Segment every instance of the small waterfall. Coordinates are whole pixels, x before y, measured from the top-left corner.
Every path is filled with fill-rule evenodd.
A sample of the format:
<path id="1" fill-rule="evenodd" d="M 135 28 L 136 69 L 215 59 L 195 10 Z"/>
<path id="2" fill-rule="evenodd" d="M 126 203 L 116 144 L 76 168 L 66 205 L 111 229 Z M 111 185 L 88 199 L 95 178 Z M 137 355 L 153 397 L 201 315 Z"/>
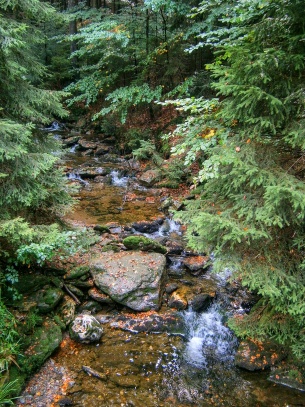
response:
<path id="1" fill-rule="evenodd" d="M 157 231 L 152 233 L 144 233 L 143 235 L 146 237 L 154 239 L 161 237 L 171 236 L 169 235 L 174 234 L 181 236 L 182 235 L 181 226 L 179 223 L 170 218 L 166 218 Z"/>
<path id="2" fill-rule="evenodd" d="M 182 273 L 184 272 L 183 267 L 183 262 L 182 264 L 183 257 L 179 256 L 169 256 L 170 263 L 169 265 L 169 269 L 175 272 L 177 272 L 181 270 L 181 274 Z"/>
<path id="3" fill-rule="evenodd" d="M 181 229 L 181 224 L 180 224 L 172 219 L 170 218 L 166 218 L 166 219 L 161 226 L 159 232 L 160 236 L 167 236 L 173 233 L 180 235 L 182 234 Z"/>
<path id="4" fill-rule="evenodd" d="M 72 145 L 69 150 L 70 153 L 75 153 L 78 146 L 77 142 L 76 144 Z"/>
<path id="5" fill-rule="evenodd" d="M 67 177 L 69 180 L 78 181 L 82 184 L 85 185 L 89 185 L 89 183 L 81 178 L 81 177 L 78 173 L 70 172 L 72 173 L 67 173 Z"/>
<path id="6" fill-rule="evenodd" d="M 112 185 L 121 187 L 125 187 L 127 186 L 129 181 L 129 177 L 122 177 L 120 176 L 120 172 L 117 170 L 112 170 L 110 174 L 111 176 L 112 181 Z"/>
<path id="7" fill-rule="evenodd" d="M 56 121 L 54 121 L 50 126 L 43 129 L 45 131 L 53 132 L 54 131 L 58 131 L 62 130 L 62 126 Z"/>
<path id="8" fill-rule="evenodd" d="M 215 303 L 206 312 L 199 314 L 191 310 L 184 311 L 184 318 L 187 332 L 186 334 L 188 341 L 184 353 L 184 359 L 186 363 L 202 369 L 209 370 L 210 365 L 216 362 L 226 363 L 227 365 L 232 363 L 234 358 L 234 353 L 238 345 L 238 341 L 231 331 L 224 324 L 224 316 L 220 313 L 219 305 Z"/>

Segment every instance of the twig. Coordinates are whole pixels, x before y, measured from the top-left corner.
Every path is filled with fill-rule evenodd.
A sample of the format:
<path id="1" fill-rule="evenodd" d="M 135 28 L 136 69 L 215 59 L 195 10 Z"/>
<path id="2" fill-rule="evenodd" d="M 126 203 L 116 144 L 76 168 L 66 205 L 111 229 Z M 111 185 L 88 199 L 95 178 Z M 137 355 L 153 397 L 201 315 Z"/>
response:
<path id="1" fill-rule="evenodd" d="M 78 305 L 82 304 L 81 303 L 80 301 L 71 291 L 64 283 L 63 286 L 63 287 L 67 292 L 73 299 L 76 303 Z"/>

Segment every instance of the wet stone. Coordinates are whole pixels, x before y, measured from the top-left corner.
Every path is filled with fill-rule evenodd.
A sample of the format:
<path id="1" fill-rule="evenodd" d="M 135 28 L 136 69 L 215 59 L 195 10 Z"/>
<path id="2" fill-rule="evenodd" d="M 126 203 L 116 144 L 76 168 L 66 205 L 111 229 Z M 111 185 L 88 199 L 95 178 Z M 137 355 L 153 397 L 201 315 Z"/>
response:
<path id="1" fill-rule="evenodd" d="M 208 256 L 188 256 L 190 257 L 186 257 L 183 261 L 183 263 L 192 273 L 196 274 L 202 270 L 206 269 L 210 264 L 210 260 Z"/>
<path id="2" fill-rule="evenodd" d="M 87 314 L 79 314 L 74 320 L 70 326 L 69 331 L 71 339 L 72 339 L 78 342 L 84 343 L 88 343 L 95 342 L 99 341 L 103 333 L 103 329 L 97 319 L 91 315 Z"/>
<path id="3" fill-rule="evenodd" d="M 206 310 L 207 310 L 214 298 L 214 297 L 208 294 L 201 294 L 194 296 L 194 298 L 190 301 L 190 305 L 195 312 L 202 312 Z"/>
<path id="4" fill-rule="evenodd" d="M 163 223 L 164 219 L 160 218 L 162 219 L 159 219 L 151 221 L 144 221 L 134 222 L 132 225 L 133 229 L 138 232 L 143 233 L 148 233 L 150 234 L 158 231 L 160 227 L 161 224 Z"/>
<path id="5" fill-rule="evenodd" d="M 160 308 L 162 296 L 161 291 L 165 274 L 165 270 L 166 260 L 165 256 L 159 253 L 138 252 L 102 253 L 91 262 L 91 273 L 96 286 L 103 292 L 109 295 L 113 300 L 134 310 L 141 311 L 156 310 Z"/>
<path id="6" fill-rule="evenodd" d="M 281 361 L 286 355 L 285 351 L 279 346 L 273 343 L 269 342 L 262 343 L 257 341 L 250 340 L 246 340 L 241 342 L 238 348 L 237 352 L 235 356 L 235 362 L 236 366 L 237 366 L 250 371 L 264 370 L 269 368 L 275 365 Z"/>
<path id="7" fill-rule="evenodd" d="M 184 310 L 187 308 L 188 304 L 187 299 L 179 293 L 177 292 L 173 292 L 170 298 L 169 297 L 168 305 L 170 308 L 174 308 L 178 310 Z"/>

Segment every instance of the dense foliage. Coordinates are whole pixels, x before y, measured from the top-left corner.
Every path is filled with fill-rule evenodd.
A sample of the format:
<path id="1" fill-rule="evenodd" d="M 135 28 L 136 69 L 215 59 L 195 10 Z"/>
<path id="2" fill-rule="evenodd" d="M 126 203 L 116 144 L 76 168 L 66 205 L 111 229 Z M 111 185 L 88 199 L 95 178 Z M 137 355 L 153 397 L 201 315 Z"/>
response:
<path id="1" fill-rule="evenodd" d="M 0 196 L 1 213 L 0 220 L 1 256 L 2 262 L 6 263 L 9 257 L 13 262 L 15 251 L 23 244 L 42 241 L 47 233 L 47 227 L 44 232 L 35 230 L 34 224 L 46 213 L 58 213 L 62 212 L 70 200 L 62 173 L 56 165 L 60 157 L 55 152 L 59 150 L 59 145 L 52 135 L 37 130 L 37 126 L 43 126 L 52 121 L 55 115 L 61 117 L 67 115 L 59 101 L 63 94 L 43 88 L 43 81 L 46 76 L 46 69 L 37 56 L 37 49 L 43 43 L 44 39 L 39 28 L 45 21 L 54 17 L 54 10 L 45 3 L 38 1 L 0 1 L 0 18 L 0 96 L 1 105 L 0 116 L 0 149 L 1 153 L 0 164 L 1 189 Z"/>
<path id="2" fill-rule="evenodd" d="M 304 247 L 304 215 L 305 197 L 304 174 L 304 82 L 305 46 L 304 5 L 302 1 L 275 1 L 243 1 L 227 7 L 225 1 L 203 2 L 195 12 L 209 18 L 216 13 L 221 25 L 201 34 L 201 46 L 214 46 L 215 61 L 207 67 L 213 78 L 212 86 L 217 92 L 218 100 L 184 100 L 169 102 L 179 106 L 188 116 L 187 120 L 176 129 L 175 135 L 181 134 L 184 141 L 173 150 L 177 153 L 186 153 L 186 164 L 198 159 L 201 163 L 201 169 L 196 180 L 198 187 L 198 199 L 189 203 L 182 219 L 188 223 L 188 240 L 193 249 L 213 251 L 216 257 L 215 267 L 231 267 L 235 277 L 239 276 L 244 284 L 260 295 L 261 299 L 249 315 L 230 322 L 240 336 L 262 338 L 270 337 L 290 347 L 297 356 L 305 358 L 305 345 L 303 331 L 305 314 Z"/>

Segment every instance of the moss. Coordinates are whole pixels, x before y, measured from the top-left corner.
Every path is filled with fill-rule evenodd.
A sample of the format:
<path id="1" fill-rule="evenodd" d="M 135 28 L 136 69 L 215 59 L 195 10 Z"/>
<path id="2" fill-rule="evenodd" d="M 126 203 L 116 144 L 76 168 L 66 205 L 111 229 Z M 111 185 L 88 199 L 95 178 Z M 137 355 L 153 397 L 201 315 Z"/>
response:
<path id="1" fill-rule="evenodd" d="M 131 250 L 135 250 L 150 251 L 166 254 L 168 249 L 152 239 L 147 238 L 143 236 L 129 236 L 123 240 L 123 243 L 127 249 Z"/>
<path id="2" fill-rule="evenodd" d="M 110 229 L 107 226 L 103 225 L 96 225 L 93 229 L 100 234 L 106 233 L 110 233 Z"/>
<path id="3" fill-rule="evenodd" d="M 120 248 L 117 246 L 113 244 L 108 244 L 103 247 L 101 251 L 103 252 L 107 252 L 112 251 L 116 253 L 120 251 Z"/>
<path id="4" fill-rule="evenodd" d="M 45 323 L 43 327 L 40 327 L 35 330 L 34 334 L 30 337 L 29 341 L 31 345 L 30 346 L 25 353 L 25 358 L 22 364 L 22 371 L 28 374 L 30 374 L 40 368 L 45 361 L 53 352 L 60 344 L 62 340 L 62 335 L 61 328 L 54 322 L 49 320 Z"/>
<path id="5" fill-rule="evenodd" d="M 63 291 L 59 288 L 54 288 L 50 287 L 46 289 L 44 289 L 39 291 L 36 296 L 37 306 L 40 313 L 47 313 L 54 309 L 59 303 L 62 299 L 64 295 Z"/>
<path id="6" fill-rule="evenodd" d="M 75 267 L 68 272 L 65 277 L 66 279 L 70 280 L 79 278 L 85 275 L 88 276 L 90 269 L 88 266 L 84 265 L 76 267 Z"/>

